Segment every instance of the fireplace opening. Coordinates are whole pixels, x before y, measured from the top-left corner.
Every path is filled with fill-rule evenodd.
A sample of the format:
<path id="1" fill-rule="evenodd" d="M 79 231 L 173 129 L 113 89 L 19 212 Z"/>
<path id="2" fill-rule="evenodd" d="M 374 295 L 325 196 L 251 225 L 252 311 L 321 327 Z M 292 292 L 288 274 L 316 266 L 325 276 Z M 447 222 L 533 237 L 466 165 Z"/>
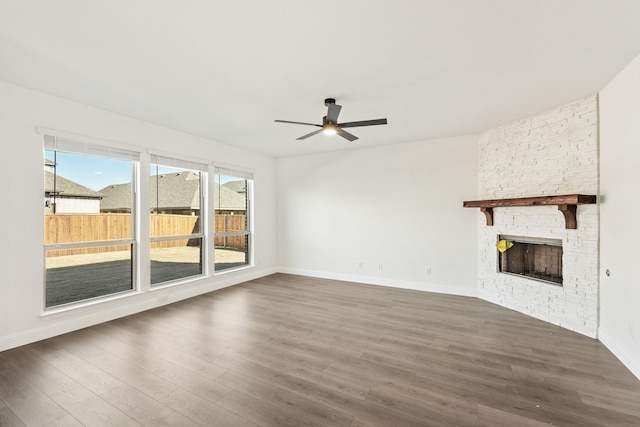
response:
<path id="1" fill-rule="evenodd" d="M 523 276 L 533 279 L 546 282 L 561 286 L 563 282 L 562 269 L 562 240 L 554 239 L 509 236 L 498 235 L 498 272 Z"/>

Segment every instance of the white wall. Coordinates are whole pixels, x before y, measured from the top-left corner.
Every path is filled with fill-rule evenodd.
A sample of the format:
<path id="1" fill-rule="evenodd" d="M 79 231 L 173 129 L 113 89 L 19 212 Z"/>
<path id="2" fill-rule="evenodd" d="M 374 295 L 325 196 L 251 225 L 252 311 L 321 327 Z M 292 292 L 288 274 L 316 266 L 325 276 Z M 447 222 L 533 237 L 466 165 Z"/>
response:
<path id="1" fill-rule="evenodd" d="M 494 226 L 486 226 L 483 218 L 479 220 L 479 260 L 478 277 L 480 298 L 487 300 L 592 337 L 597 337 L 598 319 L 598 211 L 596 205 L 577 206 L 577 229 L 566 229 L 563 214 L 554 206 L 496 208 L 494 212 Z M 572 194 L 598 194 L 598 125 L 597 96 L 591 96 L 502 126 L 483 133 L 479 141 L 479 191 L 481 199 L 497 199 Z M 559 286 L 527 278 L 497 272 L 497 251 L 495 245 L 499 234 L 527 237 L 561 239 L 563 248 L 563 285 Z"/>
<path id="2" fill-rule="evenodd" d="M 2 200 L 12 202 L 0 210 L 0 351 L 5 349 L 188 297 L 274 272 L 276 265 L 276 204 L 274 198 L 276 191 L 276 161 L 272 158 L 205 139 L 16 86 L 0 82 L 0 142 L 2 150 L 0 157 L 0 181 L 2 185 Z M 144 151 L 150 148 L 254 170 L 255 184 L 255 252 L 256 268 L 199 280 L 179 287 L 141 294 L 57 315 L 42 317 L 43 301 L 43 138 L 35 132 L 36 127 L 43 127 L 139 147 Z"/>
<path id="3" fill-rule="evenodd" d="M 278 159 L 278 259 L 282 271 L 300 274 L 423 290 L 465 295 L 476 295 L 477 210 L 462 209 L 462 201 L 477 198 L 477 136 L 453 138 Z"/>
<path id="4" fill-rule="evenodd" d="M 601 232 L 600 255 L 600 339 L 640 379 L 640 274 L 638 268 L 640 260 L 640 194 L 640 57 L 638 57 L 601 91 L 600 98 L 600 162 L 601 184 L 600 226 Z M 611 276 L 605 275 L 608 269 Z"/>

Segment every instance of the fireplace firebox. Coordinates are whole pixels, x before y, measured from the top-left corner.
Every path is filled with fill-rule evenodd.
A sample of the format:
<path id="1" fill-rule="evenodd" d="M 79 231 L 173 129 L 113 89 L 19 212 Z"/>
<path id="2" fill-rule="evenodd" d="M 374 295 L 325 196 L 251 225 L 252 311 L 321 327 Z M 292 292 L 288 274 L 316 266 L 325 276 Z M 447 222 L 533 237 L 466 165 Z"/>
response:
<path id="1" fill-rule="evenodd" d="M 522 237 L 498 235 L 498 272 L 503 273 L 524 276 L 531 279 L 562 286 L 563 282 L 562 265 L 562 240 L 542 238 Z"/>

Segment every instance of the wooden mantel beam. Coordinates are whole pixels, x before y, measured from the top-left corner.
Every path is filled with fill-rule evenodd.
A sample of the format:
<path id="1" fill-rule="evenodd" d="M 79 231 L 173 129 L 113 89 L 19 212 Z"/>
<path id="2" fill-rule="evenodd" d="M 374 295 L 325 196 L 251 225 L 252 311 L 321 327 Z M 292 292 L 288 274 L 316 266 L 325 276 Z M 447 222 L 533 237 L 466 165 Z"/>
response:
<path id="1" fill-rule="evenodd" d="M 485 215 L 486 219 L 486 223 L 489 227 L 493 225 L 493 208 L 504 207 L 546 206 L 556 205 L 563 214 L 565 218 L 565 225 L 566 229 L 577 229 L 577 224 L 576 215 L 577 205 L 588 204 L 595 204 L 597 201 L 597 196 L 593 195 L 587 195 L 573 194 L 571 195 L 546 196 L 518 198 L 468 201 L 463 201 L 463 207 L 471 208 L 478 207 Z"/>

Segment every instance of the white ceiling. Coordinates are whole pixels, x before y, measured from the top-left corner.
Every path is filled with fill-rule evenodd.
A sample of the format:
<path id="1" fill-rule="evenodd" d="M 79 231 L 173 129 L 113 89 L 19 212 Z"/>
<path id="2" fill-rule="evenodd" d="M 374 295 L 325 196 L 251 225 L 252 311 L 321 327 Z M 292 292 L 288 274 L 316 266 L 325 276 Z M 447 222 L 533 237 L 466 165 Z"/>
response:
<path id="1" fill-rule="evenodd" d="M 419 140 L 474 133 L 596 93 L 640 52 L 640 0 L 326 0 L 322 1 L 292 0 L 120 0 L 98 1 L 76 0 L 0 0 L 0 79 L 6 81 L 276 157 Z M 273 123 L 277 119 L 320 123 L 327 110 L 322 100 L 333 96 L 343 106 L 340 122 L 388 117 L 389 125 L 347 129 L 361 138 L 352 143 L 336 136 L 318 135 L 301 142 L 294 139 L 315 129 L 310 127 Z"/>

